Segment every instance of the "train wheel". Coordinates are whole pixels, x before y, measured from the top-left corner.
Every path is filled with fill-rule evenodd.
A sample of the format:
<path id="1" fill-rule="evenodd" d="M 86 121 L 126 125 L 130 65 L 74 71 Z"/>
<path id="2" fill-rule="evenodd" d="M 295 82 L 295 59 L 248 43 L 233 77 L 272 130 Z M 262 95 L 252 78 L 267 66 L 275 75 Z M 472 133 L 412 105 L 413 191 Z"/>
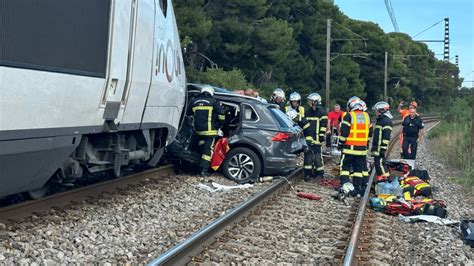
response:
<path id="1" fill-rule="evenodd" d="M 48 183 L 47 182 L 44 186 L 38 189 L 28 191 L 27 193 L 30 198 L 34 200 L 42 198 L 48 194 L 50 188 L 50 184 Z"/>

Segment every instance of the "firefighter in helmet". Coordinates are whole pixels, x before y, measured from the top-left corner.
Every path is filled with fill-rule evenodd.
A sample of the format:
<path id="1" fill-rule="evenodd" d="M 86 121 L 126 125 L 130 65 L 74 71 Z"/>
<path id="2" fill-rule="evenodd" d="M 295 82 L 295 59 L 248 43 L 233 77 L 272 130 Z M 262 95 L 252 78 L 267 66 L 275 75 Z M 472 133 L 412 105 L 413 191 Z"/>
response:
<path id="1" fill-rule="evenodd" d="M 198 137 L 198 152 L 201 156 L 200 163 L 201 173 L 200 171 L 201 176 L 209 176 L 209 166 L 213 151 L 214 142 L 219 133 L 219 130 L 225 120 L 225 116 L 222 108 L 218 101 L 213 98 L 214 94 L 214 88 L 208 85 L 201 88 L 201 95 L 200 95 L 192 101 L 188 108 L 187 113 L 194 116 L 194 128 L 195 132 Z"/>
<path id="2" fill-rule="evenodd" d="M 304 180 L 308 182 L 312 173 L 312 164 L 314 155 L 311 149 L 312 144 L 314 141 L 314 130 L 309 121 L 305 117 L 301 117 L 295 109 L 290 109 L 286 114 L 290 119 L 303 129 L 303 132 L 308 146 L 304 152 Z"/>
<path id="3" fill-rule="evenodd" d="M 340 181 L 343 188 L 345 183 L 350 183 L 351 169 L 354 171 L 352 175 L 353 179 L 352 182 L 354 189 L 352 192 L 353 195 L 363 195 L 366 187 L 366 182 L 364 177 L 367 170 L 367 165 L 366 161 L 370 127 L 370 120 L 369 115 L 365 112 L 366 106 L 364 102 L 357 97 L 352 97 L 347 103 L 347 111 L 343 116 L 340 126 L 339 147 L 342 151 L 340 167 Z"/>
<path id="4" fill-rule="evenodd" d="M 387 181 L 386 180 L 390 175 L 387 167 L 385 164 L 386 153 L 388 146 L 390 142 L 392 129 L 393 124 L 391 119 L 393 118 L 390 112 L 390 105 L 386 102 L 382 101 L 376 103 L 372 108 L 376 113 L 377 116 L 372 139 L 372 146 L 371 151 L 374 158 L 374 163 L 376 172 L 376 176 L 375 180 L 379 182 Z"/>
<path id="5" fill-rule="evenodd" d="M 322 155 L 322 146 L 325 140 L 326 132 L 328 124 L 328 118 L 326 109 L 321 105 L 322 100 L 320 95 L 317 93 L 311 93 L 307 98 L 309 109 L 305 113 L 305 117 L 309 122 L 311 126 L 313 134 L 309 140 L 306 136 L 308 148 L 312 155 L 312 158 L 307 158 L 305 154 L 304 166 L 305 170 L 308 169 L 311 170 L 311 177 L 314 173 L 316 177 L 324 177 L 324 167 Z M 305 178 L 310 178 L 306 176 L 306 170 L 305 173 Z"/>
<path id="6" fill-rule="evenodd" d="M 285 110 L 285 94 L 282 88 L 276 88 L 273 92 L 270 99 L 270 103 L 278 105 L 280 110 L 284 112 Z"/>
<path id="7" fill-rule="evenodd" d="M 300 117 L 304 117 L 304 115 L 305 111 L 303 106 L 301 104 L 301 96 L 298 92 L 294 92 L 290 94 L 289 100 L 290 104 L 285 107 L 285 112 L 287 112 L 291 109 L 293 109 L 298 113 Z"/>

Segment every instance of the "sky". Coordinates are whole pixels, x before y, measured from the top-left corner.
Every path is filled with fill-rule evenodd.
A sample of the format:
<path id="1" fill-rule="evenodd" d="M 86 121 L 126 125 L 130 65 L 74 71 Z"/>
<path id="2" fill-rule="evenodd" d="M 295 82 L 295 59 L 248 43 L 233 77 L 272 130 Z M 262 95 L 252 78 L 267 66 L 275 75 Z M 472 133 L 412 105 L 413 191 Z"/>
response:
<path id="1" fill-rule="evenodd" d="M 463 86 L 469 87 L 474 86 L 474 0 L 391 0 L 391 4 L 398 25 L 399 31 L 408 34 L 412 37 L 433 25 L 443 19 L 443 21 L 413 39 L 418 40 L 444 40 L 444 18 L 449 17 L 450 58 L 450 62 L 455 63 L 455 55 L 459 56 L 460 77 L 464 78 Z M 385 32 L 393 32 L 395 31 L 385 4 L 385 0 L 334 0 L 334 2 L 344 14 L 354 19 L 366 21 L 371 21 L 378 24 Z M 444 43 L 427 43 L 429 48 L 435 53 L 438 59 L 443 59 Z"/>

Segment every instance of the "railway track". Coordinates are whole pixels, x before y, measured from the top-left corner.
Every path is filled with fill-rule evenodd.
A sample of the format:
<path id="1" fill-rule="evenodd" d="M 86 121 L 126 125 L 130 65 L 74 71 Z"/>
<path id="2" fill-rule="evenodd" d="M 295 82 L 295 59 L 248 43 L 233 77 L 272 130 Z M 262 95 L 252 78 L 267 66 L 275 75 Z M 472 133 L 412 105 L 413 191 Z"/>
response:
<path id="1" fill-rule="evenodd" d="M 321 186 L 314 183 L 306 183 L 301 181 L 301 169 L 297 169 L 285 179 L 280 180 L 203 228 L 159 257 L 149 263 L 155 265 L 226 263 L 234 262 L 241 263 L 333 263 L 349 265 L 361 261 L 369 260 L 366 251 L 375 247 L 377 243 L 372 243 L 370 236 L 373 224 L 377 218 L 367 207 L 375 171 L 371 172 L 366 192 L 364 198 L 351 198 L 346 202 L 337 201 L 330 198 L 334 193 L 333 189 Z M 319 201 L 313 201 L 296 197 L 296 190 L 317 194 L 323 198 Z M 390 151 L 395 145 L 400 129 L 391 141 Z M 425 123 L 436 120 L 436 117 L 425 117 Z M 400 126 L 402 121 L 395 121 L 394 126 Z M 338 167 L 332 165 L 333 169 Z"/>
<path id="2" fill-rule="evenodd" d="M 10 220 L 17 220 L 36 214 L 40 214 L 54 208 L 60 208 L 89 198 L 98 196 L 106 192 L 111 192 L 120 189 L 124 189 L 131 185 L 137 184 L 148 179 L 158 178 L 173 172 L 173 166 L 171 165 L 161 167 L 145 171 L 135 174 L 125 176 L 120 178 L 114 179 L 59 193 L 36 200 L 26 201 L 0 208 L 0 223 L 4 223 Z"/>

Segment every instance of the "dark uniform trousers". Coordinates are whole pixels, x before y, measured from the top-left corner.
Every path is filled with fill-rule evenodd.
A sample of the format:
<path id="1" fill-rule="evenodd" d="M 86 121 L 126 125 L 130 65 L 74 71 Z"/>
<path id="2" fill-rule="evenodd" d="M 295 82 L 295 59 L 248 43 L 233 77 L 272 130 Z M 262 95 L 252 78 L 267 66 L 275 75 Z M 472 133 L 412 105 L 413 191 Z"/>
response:
<path id="1" fill-rule="evenodd" d="M 324 167 L 322 155 L 321 150 L 321 144 L 308 144 L 308 148 L 304 153 L 304 172 L 305 180 L 314 175 L 321 176 L 325 175 L 324 174 Z M 313 169 L 315 169 L 315 171 L 313 174 Z"/>
<path id="2" fill-rule="evenodd" d="M 202 154 L 200 161 L 200 168 L 206 172 L 209 168 L 210 163 L 213 152 L 214 143 L 215 139 L 215 136 L 199 136 L 198 147 L 199 154 Z"/>
<path id="3" fill-rule="evenodd" d="M 403 159 L 416 159 L 417 149 L 417 137 L 408 137 L 404 136 L 402 147 L 403 153 Z M 409 152 L 409 148 L 410 146 L 410 151 L 412 152 Z"/>
<path id="4" fill-rule="evenodd" d="M 364 192 L 367 185 L 367 178 L 365 173 L 367 172 L 366 155 L 359 155 L 347 154 L 343 153 L 341 158 L 340 171 L 340 181 L 342 186 L 345 182 L 350 182 L 350 176 L 353 178 L 352 183 L 354 186 L 355 190 L 354 192 L 362 195 Z M 351 170 L 354 172 L 351 174 Z"/>
<path id="5" fill-rule="evenodd" d="M 385 163 L 385 157 L 378 156 L 374 156 L 374 164 L 377 176 L 389 176 L 389 175 L 388 169 Z"/>

